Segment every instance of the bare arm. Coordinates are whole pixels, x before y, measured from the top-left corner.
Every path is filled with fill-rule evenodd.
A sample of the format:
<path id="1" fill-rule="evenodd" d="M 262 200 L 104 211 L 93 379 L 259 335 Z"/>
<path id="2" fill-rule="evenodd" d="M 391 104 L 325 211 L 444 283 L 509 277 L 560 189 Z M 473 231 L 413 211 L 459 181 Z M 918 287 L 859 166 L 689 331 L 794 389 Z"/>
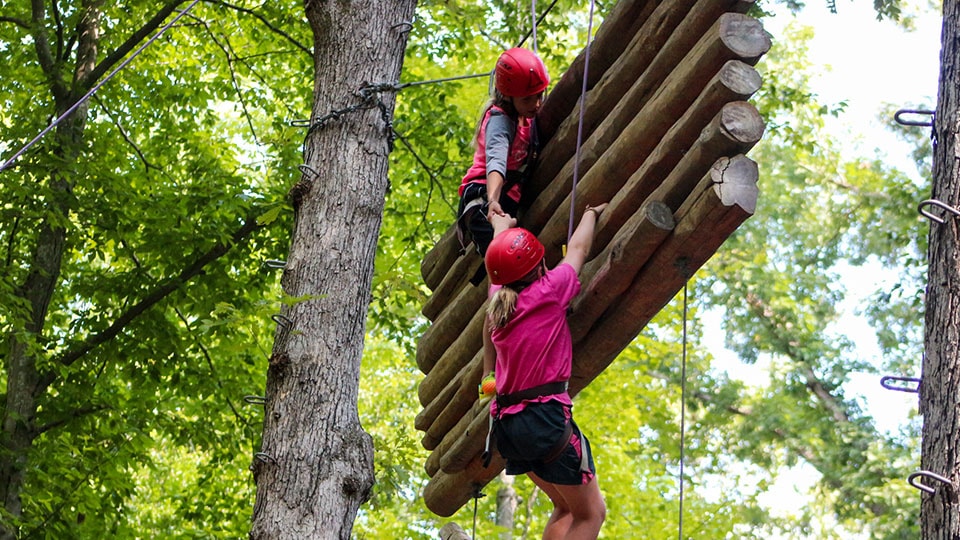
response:
<path id="1" fill-rule="evenodd" d="M 481 380 L 495 370 L 496 352 L 491 336 L 490 320 L 489 316 L 484 318 L 483 333 L 483 369 L 481 375 Z"/>
<path id="2" fill-rule="evenodd" d="M 494 229 L 494 238 L 506 229 L 516 226 L 516 219 L 504 213 L 489 216 L 489 220 Z"/>
<path id="3" fill-rule="evenodd" d="M 487 191 L 488 211 L 487 218 L 492 224 L 494 216 L 505 216 L 506 214 L 502 209 L 499 202 L 502 189 L 505 182 L 504 178 L 500 172 L 496 171 L 491 171 L 487 176 Z"/>
<path id="4" fill-rule="evenodd" d="M 587 206 L 576 229 L 572 235 L 568 246 L 566 255 L 561 262 L 569 264 L 579 273 L 591 250 L 597 220 L 602 212 L 606 207 L 608 203 L 603 203 L 593 207 Z"/>

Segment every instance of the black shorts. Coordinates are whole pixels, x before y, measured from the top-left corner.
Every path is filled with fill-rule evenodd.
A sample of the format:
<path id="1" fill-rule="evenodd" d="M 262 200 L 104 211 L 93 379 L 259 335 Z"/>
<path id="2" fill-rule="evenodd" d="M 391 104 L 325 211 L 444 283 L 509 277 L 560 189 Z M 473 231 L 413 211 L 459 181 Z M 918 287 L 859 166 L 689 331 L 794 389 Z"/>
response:
<path id="1" fill-rule="evenodd" d="M 502 416 L 494 425 L 497 448 L 501 455 L 507 460 L 506 469 L 507 474 L 516 475 L 532 472 L 550 483 L 562 485 L 578 485 L 588 483 L 596 473 L 588 441 L 573 420 L 571 409 L 555 399 L 542 403 L 529 403 L 521 413 Z M 554 453 L 564 435 L 567 421 L 572 425 L 572 432 L 558 456 L 548 460 Z M 586 459 L 582 458 L 585 449 Z"/>

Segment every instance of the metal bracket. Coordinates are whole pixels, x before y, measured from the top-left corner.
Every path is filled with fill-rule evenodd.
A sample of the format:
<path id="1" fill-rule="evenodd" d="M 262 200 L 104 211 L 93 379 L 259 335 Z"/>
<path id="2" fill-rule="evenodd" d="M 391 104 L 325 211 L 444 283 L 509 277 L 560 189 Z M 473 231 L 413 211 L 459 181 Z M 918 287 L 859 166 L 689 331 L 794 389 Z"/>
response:
<path id="1" fill-rule="evenodd" d="M 247 395 L 243 399 L 245 403 L 253 405 L 266 405 L 267 400 L 265 396 Z"/>
<path id="2" fill-rule="evenodd" d="M 896 122 L 902 125 L 907 126 L 932 127 L 934 126 L 934 119 L 935 111 L 920 109 L 900 109 L 893 115 Z M 918 120 L 910 120 L 904 119 L 904 115 L 929 116 L 931 119 L 922 121 Z"/>
<path id="3" fill-rule="evenodd" d="M 914 393 L 918 393 L 921 381 L 920 378 L 889 376 L 885 376 L 881 378 L 880 383 L 885 389 L 896 391 Z M 898 385 L 895 383 L 916 383 L 916 387 L 909 387 L 905 385 Z"/>
<path id="4" fill-rule="evenodd" d="M 254 454 L 254 459 L 260 462 L 265 463 L 270 463 L 275 465 L 277 464 L 277 460 L 271 456 L 263 452 L 258 452 Z"/>
<path id="5" fill-rule="evenodd" d="M 316 178 L 320 175 L 315 169 L 310 166 L 306 164 L 299 164 L 298 169 L 304 174 L 309 174 L 312 178 Z"/>
<path id="6" fill-rule="evenodd" d="M 927 210 L 927 206 L 933 206 L 941 209 L 945 212 L 953 215 L 953 217 L 960 217 L 960 211 L 936 199 L 929 199 L 921 202 L 918 206 L 918 210 L 920 214 L 935 222 L 942 224 L 946 223 L 946 219 Z"/>
<path id="7" fill-rule="evenodd" d="M 940 482 L 948 486 L 948 495 L 952 501 L 956 499 L 956 490 L 954 484 L 948 479 L 938 474 L 927 471 L 919 471 L 909 475 L 908 482 L 910 485 L 927 493 L 932 494 L 936 494 L 936 488 L 927 485 L 917 481 L 917 477 L 926 477 Z"/>
<path id="8" fill-rule="evenodd" d="M 270 269 L 283 269 L 286 265 L 286 261 L 279 260 L 269 259 L 271 260 L 266 260 L 262 263 L 262 267 Z"/>
<path id="9" fill-rule="evenodd" d="M 285 342 L 288 336 L 290 328 L 292 327 L 292 320 L 281 314 L 276 314 L 270 317 L 274 321 L 275 321 L 280 329 L 279 335 L 277 336 L 276 343 L 280 344 Z"/>

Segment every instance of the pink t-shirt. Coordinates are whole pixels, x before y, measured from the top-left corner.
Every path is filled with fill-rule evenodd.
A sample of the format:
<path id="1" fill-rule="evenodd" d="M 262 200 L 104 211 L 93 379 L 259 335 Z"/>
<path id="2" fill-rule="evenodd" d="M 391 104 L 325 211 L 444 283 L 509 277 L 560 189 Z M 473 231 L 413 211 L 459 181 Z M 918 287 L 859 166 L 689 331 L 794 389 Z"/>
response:
<path id="1" fill-rule="evenodd" d="M 569 380 L 572 366 L 572 340 L 566 320 L 566 312 L 571 301 L 580 292 L 580 284 L 575 269 L 567 264 L 561 264 L 521 291 L 513 315 L 507 325 L 490 333 L 497 352 L 495 372 L 497 394 L 507 394 L 549 383 Z M 567 405 L 573 404 L 568 393 L 544 397 L 532 401 L 547 401 L 553 398 Z M 513 414 L 523 410 L 524 403 L 503 408 L 500 414 Z M 496 400 L 491 400 L 491 411 L 496 414 Z M 490 291 L 491 296 L 498 290 L 499 286 L 491 286 Z"/>

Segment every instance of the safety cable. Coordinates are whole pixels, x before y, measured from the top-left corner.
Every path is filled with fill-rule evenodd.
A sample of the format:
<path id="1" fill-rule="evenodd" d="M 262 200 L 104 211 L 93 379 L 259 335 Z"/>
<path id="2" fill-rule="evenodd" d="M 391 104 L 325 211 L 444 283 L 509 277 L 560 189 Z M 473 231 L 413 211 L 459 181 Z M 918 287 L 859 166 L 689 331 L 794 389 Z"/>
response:
<path id="1" fill-rule="evenodd" d="M 582 142 L 585 101 L 585 95 L 587 90 L 592 29 L 595 1 L 591 0 L 590 4 L 587 34 L 587 41 L 584 53 L 585 57 L 581 91 L 579 102 L 579 116 L 572 185 L 568 227 L 567 244 L 569 245 L 573 232 L 573 227 L 575 215 L 576 201 L 576 188 L 579 176 L 580 151 Z"/>
<path id="2" fill-rule="evenodd" d="M 531 15 L 532 25 L 531 29 L 532 35 L 532 48 L 534 53 L 538 55 L 537 30 L 536 0 L 531 0 Z"/>
<path id="3" fill-rule="evenodd" d="M 516 46 L 521 48 L 526 41 L 526 40 L 532 36 L 536 30 L 537 24 L 542 23 L 547 14 L 551 11 L 556 4 L 558 0 L 553 0 L 546 10 L 538 17 L 534 21 L 533 27 L 526 33 Z M 534 35 L 534 41 L 536 38 Z"/>
<path id="4" fill-rule="evenodd" d="M 683 310 L 682 343 L 681 392 L 680 437 L 679 474 L 679 506 L 678 529 L 679 540 L 683 540 L 683 512 L 684 490 L 685 434 L 685 406 L 686 384 L 687 340 L 688 300 L 688 282 L 685 282 L 683 292 Z"/>
<path id="5" fill-rule="evenodd" d="M 147 47 L 162 35 L 168 29 L 191 10 L 201 0 L 194 0 L 175 17 L 125 59 L 112 71 L 94 86 L 83 96 L 63 113 L 55 119 L 33 139 L 0 166 L 0 172 L 4 171 L 23 154 L 33 146 L 43 137 L 58 125 L 62 120 L 70 115 L 127 65 Z"/>

